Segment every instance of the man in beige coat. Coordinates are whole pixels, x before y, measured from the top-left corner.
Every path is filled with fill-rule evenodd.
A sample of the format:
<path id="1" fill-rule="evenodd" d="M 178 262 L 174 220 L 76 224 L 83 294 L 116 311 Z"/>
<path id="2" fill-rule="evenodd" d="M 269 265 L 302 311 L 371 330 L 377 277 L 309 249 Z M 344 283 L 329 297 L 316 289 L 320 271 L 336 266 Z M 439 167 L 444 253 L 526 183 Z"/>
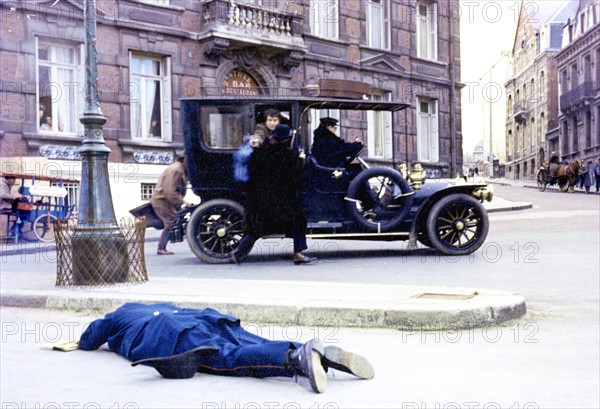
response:
<path id="1" fill-rule="evenodd" d="M 14 200 L 18 199 L 23 196 L 15 192 L 12 192 L 12 187 L 15 185 L 16 179 L 14 176 L 7 176 L 0 178 L 0 240 L 6 237 L 7 233 L 9 217 L 8 215 L 11 211 Z"/>
<path id="2" fill-rule="evenodd" d="M 173 220 L 175 216 L 182 206 L 187 204 L 184 200 L 187 188 L 188 179 L 186 175 L 185 158 L 181 156 L 161 174 L 150 201 L 157 215 L 164 222 L 164 229 L 159 240 L 157 252 L 158 255 L 170 255 L 174 253 L 166 249 Z"/>

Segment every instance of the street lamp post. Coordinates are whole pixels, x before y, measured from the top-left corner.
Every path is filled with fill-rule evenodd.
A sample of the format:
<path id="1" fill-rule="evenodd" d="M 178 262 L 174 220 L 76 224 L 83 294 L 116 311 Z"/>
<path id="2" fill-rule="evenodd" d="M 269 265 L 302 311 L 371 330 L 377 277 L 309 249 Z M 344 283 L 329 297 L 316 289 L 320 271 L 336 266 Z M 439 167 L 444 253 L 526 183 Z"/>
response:
<path id="1" fill-rule="evenodd" d="M 84 127 L 84 136 L 79 152 L 82 162 L 82 175 L 80 195 L 78 221 L 73 237 L 73 272 L 76 284 L 87 285 L 120 282 L 126 281 L 128 269 L 128 256 L 124 237 L 116 221 L 108 177 L 108 156 L 111 150 L 106 146 L 103 136 L 103 126 L 106 120 L 101 111 L 97 85 L 96 15 L 96 0 L 84 0 L 85 48 L 85 108 L 80 120 Z"/>
<path id="2" fill-rule="evenodd" d="M 492 165 L 492 177 L 494 177 L 494 173 L 493 165 L 494 157 L 493 134 L 493 122 L 492 103 L 492 99 L 488 94 L 489 118 L 489 142 L 490 146 L 489 153 L 489 159 Z M 482 81 L 484 76 L 489 72 L 489 84 L 493 83 L 492 77 L 493 71 L 497 64 L 510 54 L 507 52 L 503 51 L 500 58 L 487 70 L 484 73 L 478 80 Z M 484 150 L 484 160 L 485 158 L 485 148 Z"/>

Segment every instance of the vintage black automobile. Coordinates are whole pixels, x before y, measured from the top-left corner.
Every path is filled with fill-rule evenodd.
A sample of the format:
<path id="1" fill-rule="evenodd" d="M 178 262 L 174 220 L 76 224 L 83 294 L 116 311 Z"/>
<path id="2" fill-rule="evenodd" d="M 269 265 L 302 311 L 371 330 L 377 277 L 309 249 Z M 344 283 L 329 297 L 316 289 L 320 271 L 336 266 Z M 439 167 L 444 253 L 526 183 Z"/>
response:
<path id="1" fill-rule="evenodd" d="M 409 248 L 414 248 L 417 241 L 446 255 L 466 255 L 476 250 L 483 244 L 488 232 L 488 214 L 480 202 L 492 199 L 492 193 L 486 184 L 467 183 L 463 178 L 425 182 L 423 171 L 401 172 L 391 167 L 371 166 L 362 158 L 356 158 L 362 167 L 360 172 L 351 172 L 345 167 L 335 169 L 320 166 L 310 154 L 306 158 L 302 193 L 303 205 L 308 221 L 308 238 L 321 239 L 382 240 L 386 241 L 409 240 Z M 186 236 L 191 249 L 200 260 L 209 263 L 232 263 L 232 253 L 244 234 L 244 210 L 247 199 L 245 184 L 234 179 L 234 155 L 242 143 L 243 136 L 251 134 L 266 109 L 275 107 L 285 114 L 286 120 L 297 131 L 292 143 L 294 148 L 310 153 L 310 133 L 309 126 L 310 110 L 388 111 L 391 115 L 408 107 L 407 103 L 298 96 L 287 98 L 257 97 L 224 97 L 181 99 L 182 119 L 186 157 L 190 180 L 193 190 L 201 199 L 201 204 L 179 212 L 173 227 L 171 238 L 180 242 Z"/>

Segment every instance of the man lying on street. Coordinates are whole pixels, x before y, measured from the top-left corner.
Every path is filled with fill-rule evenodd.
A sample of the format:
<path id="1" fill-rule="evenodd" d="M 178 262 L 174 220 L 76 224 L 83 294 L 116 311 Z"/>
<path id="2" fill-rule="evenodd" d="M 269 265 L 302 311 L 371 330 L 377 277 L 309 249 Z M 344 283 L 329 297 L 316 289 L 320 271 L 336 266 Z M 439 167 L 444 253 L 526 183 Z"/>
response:
<path id="1" fill-rule="evenodd" d="M 152 366 L 165 378 L 191 378 L 198 372 L 227 376 L 276 377 L 293 377 L 297 375 L 308 377 L 313 392 L 323 393 L 327 382 L 326 372 L 331 368 L 352 374 L 362 379 L 372 379 L 375 371 L 366 359 L 335 346 L 324 346 L 316 339 L 303 344 L 286 341 L 272 341 L 253 334 L 241 328 L 239 319 L 208 308 L 202 310 L 183 308 L 168 303 L 152 304 L 127 303 L 104 317 L 91 323 L 82 335 L 78 343 L 79 348 L 85 350 L 96 350 L 107 341 L 111 350 L 132 361 L 132 365 L 144 364 Z"/>

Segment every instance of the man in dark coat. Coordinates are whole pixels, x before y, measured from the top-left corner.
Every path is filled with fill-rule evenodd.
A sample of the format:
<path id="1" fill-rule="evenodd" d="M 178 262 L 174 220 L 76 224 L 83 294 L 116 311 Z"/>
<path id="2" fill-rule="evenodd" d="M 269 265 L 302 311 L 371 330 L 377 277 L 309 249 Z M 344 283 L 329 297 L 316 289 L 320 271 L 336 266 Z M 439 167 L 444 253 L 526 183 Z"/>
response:
<path id="1" fill-rule="evenodd" d="M 320 119 L 320 125 L 314 132 L 313 143 L 311 153 L 321 166 L 334 168 L 346 166 L 348 161 L 355 157 L 364 146 L 358 138 L 355 142 L 346 142 L 336 134 L 338 120 L 334 118 L 325 117 Z"/>
<path id="2" fill-rule="evenodd" d="M 302 253 L 307 248 L 306 237 L 306 229 L 307 221 L 301 205 L 301 181 L 304 158 L 290 147 L 292 132 L 289 126 L 283 124 L 277 126 L 272 134 L 272 142 L 261 146 L 252 153 L 249 164 L 250 176 L 248 184 L 249 196 L 246 212 L 247 232 L 233 255 L 234 259 L 239 262 L 250 249 L 256 239 L 266 235 L 283 233 L 294 238 L 294 254 L 293 259 L 295 264 L 304 264 L 317 260 Z"/>
<path id="3" fill-rule="evenodd" d="M 260 378 L 275 376 L 280 377 L 307 376 L 314 392 L 322 393 L 326 386 L 326 371 L 330 368 L 338 369 L 364 379 L 371 379 L 375 374 L 367 359 L 334 346 L 324 346 L 317 341 L 312 340 L 304 344 L 286 341 L 273 341 L 259 337 L 243 329 L 239 319 L 208 308 L 202 310 L 183 308 L 167 303 L 149 305 L 136 303 L 127 303 L 104 317 L 91 323 L 78 342 L 78 348 L 85 350 L 96 350 L 107 341 L 111 350 L 132 361 L 132 365 L 144 364 L 152 366 L 166 378 L 191 378 L 198 372 L 230 376 L 248 376 Z"/>

